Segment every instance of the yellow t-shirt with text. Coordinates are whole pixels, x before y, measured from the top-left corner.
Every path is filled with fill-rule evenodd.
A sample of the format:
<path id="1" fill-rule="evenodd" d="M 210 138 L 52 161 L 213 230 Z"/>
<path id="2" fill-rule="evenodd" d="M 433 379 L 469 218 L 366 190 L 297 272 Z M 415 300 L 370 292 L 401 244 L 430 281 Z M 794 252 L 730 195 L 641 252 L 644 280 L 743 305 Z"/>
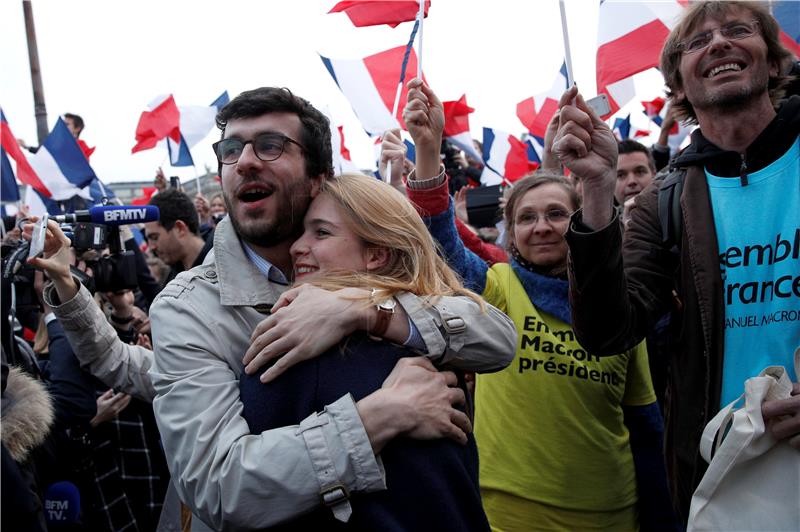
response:
<path id="1" fill-rule="evenodd" d="M 647 405 L 655 401 L 644 344 L 616 356 L 599 357 L 588 352 L 579 345 L 570 325 L 534 307 L 517 276 L 509 264 L 495 264 L 488 272 L 483 298 L 512 317 L 519 333 L 516 357 L 509 367 L 498 373 L 477 375 L 474 431 L 479 450 L 481 490 L 492 498 L 486 509 L 491 523 L 506 512 L 520 513 L 520 500 L 532 500 L 530 521 L 516 515 L 535 529 L 536 507 L 605 514 L 632 508 L 637 501 L 635 472 L 629 444 L 629 434 L 623 422 L 622 405 Z M 507 504 L 502 503 L 504 494 L 508 496 Z"/>

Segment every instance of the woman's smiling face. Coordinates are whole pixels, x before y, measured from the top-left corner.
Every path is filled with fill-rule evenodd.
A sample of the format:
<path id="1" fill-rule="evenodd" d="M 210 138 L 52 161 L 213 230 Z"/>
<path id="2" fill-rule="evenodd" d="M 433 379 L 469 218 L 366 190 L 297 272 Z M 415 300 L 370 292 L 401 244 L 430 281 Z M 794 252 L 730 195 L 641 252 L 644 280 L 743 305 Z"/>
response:
<path id="1" fill-rule="evenodd" d="M 571 214 L 575 209 L 568 192 L 563 186 L 555 183 L 546 183 L 530 190 L 521 197 L 514 209 L 514 243 L 521 256 L 536 266 L 555 267 L 566 265 L 568 249 L 564 236 L 567 230 Z"/>
<path id="2" fill-rule="evenodd" d="M 292 245 L 290 250 L 294 266 L 295 281 L 299 281 L 312 275 L 323 275 L 333 270 L 358 271 L 366 271 L 372 268 L 367 247 L 351 228 L 347 220 L 334 200 L 327 194 L 321 193 L 312 202 L 304 218 L 304 234 Z"/>

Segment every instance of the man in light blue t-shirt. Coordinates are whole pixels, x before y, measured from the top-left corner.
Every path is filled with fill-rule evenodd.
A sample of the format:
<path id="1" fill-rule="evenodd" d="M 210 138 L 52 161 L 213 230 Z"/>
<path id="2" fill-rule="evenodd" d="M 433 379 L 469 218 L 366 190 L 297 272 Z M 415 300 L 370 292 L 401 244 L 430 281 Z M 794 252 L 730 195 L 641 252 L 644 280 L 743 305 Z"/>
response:
<path id="1" fill-rule="evenodd" d="M 623 238 L 613 206 L 617 153 L 616 142 L 607 125 L 591 111 L 573 87 L 560 101 L 560 125 L 553 149 L 564 164 L 583 179 L 584 207 L 574 215 L 567 236 L 571 254 L 570 285 L 574 327 L 582 345 L 594 354 L 609 355 L 636 344 L 664 312 L 671 311 L 671 365 L 667 411 L 668 460 L 675 482 L 672 488 L 685 518 L 688 514 L 689 501 L 707 466 L 697 450 L 702 429 L 721 407 L 744 393 L 744 381 L 769 365 L 783 365 L 797 381 L 792 357 L 800 341 L 800 95 L 782 99 L 783 73 L 791 69 L 792 56 L 780 43 L 777 23 L 764 6 L 734 2 L 699 2 L 690 4 L 664 44 L 660 64 L 674 113 L 681 121 L 699 124 L 689 147 L 672 162 L 673 173 L 683 190 L 677 205 L 655 184 L 636 197 Z M 762 410 L 773 434 L 800 449 L 800 385 L 795 384 L 792 398 L 763 403 Z M 659 199 L 666 219 L 679 215 L 678 233 L 659 216 Z"/>

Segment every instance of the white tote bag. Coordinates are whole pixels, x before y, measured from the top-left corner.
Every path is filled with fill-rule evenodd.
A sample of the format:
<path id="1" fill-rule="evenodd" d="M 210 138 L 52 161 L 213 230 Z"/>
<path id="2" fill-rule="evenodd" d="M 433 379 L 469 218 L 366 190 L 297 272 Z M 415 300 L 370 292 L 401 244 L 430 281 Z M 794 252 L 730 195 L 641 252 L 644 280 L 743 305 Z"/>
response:
<path id="1" fill-rule="evenodd" d="M 800 452 L 789 445 L 788 440 L 777 441 L 765 426 L 760 407 L 765 400 L 790 398 L 792 385 L 787 372 L 783 366 L 771 366 L 745 382 L 745 393 L 720 411 L 706 426 L 700 444 L 700 453 L 710 464 L 692 498 L 687 531 L 800 531 Z M 795 369 L 800 372 L 800 347 L 795 353 Z M 736 409 L 743 396 L 745 400 L 744 408 Z"/>

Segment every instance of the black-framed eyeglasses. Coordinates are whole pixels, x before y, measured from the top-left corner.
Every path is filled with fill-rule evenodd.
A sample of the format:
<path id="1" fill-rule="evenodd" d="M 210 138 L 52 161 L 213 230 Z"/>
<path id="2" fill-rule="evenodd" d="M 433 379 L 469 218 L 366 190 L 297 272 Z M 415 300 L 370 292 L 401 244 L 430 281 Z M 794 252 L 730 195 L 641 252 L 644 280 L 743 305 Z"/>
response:
<path id="1" fill-rule="evenodd" d="M 689 54 L 698 52 L 708 47 L 711 43 L 713 39 L 713 33 L 718 30 L 721 36 L 729 40 L 741 40 L 752 36 L 757 33 L 759 24 L 758 20 L 754 20 L 747 22 L 733 22 L 717 28 L 699 33 L 684 41 L 678 44 L 679 50 L 685 54 Z"/>
<path id="2" fill-rule="evenodd" d="M 281 156 L 287 143 L 291 143 L 297 145 L 301 150 L 305 151 L 304 146 L 298 142 L 280 133 L 270 132 L 258 134 L 254 139 L 247 141 L 235 138 L 228 138 L 220 140 L 212 145 L 213 149 L 218 160 L 221 164 L 226 165 L 237 163 L 244 149 L 247 144 L 252 144 L 256 157 L 262 161 L 267 162 L 276 160 Z"/>

